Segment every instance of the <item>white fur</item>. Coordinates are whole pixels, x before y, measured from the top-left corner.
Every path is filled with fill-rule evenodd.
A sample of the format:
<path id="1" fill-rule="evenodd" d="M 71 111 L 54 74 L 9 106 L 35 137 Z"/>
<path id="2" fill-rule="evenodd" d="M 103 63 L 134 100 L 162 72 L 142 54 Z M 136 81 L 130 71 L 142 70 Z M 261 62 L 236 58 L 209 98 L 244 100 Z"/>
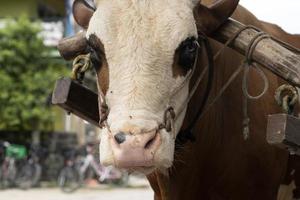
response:
<path id="1" fill-rule="evenodd" d="M 87 33 L 87 37 L 92 34 L 96 34 L 100 39 L 104 45 L 106 57 L 109 67 L 109 89 L 106 97 L 110 111 L 108 122 L 113 132 L 121 131 L 124 127 L 129 126 L 136 127 L 134 131 L 136 135 L 157 128 L 162 121 L 164 112 L 166 109 L 169 98 L 173 90 L 181 85 L 185 77 L 180 77 L 174 78 L 172 74 L 172 67 L 175 50 L 186 38 L 193 36 L 197 36 L 197 31 L 193 15 L 193 8 L 198 1 L 194 0 L 97 0 L 97 10 L 91 20 Z M 161 134 L 162 143 L 155 155 L 155 166 L 158 168 L 169 168 L 173 162 L 174 146 L 173 136 L 162 129 Z M 113 164 L 112 151 L 108 141 L 108 137 L 107 130 L 103 129 L 101 134 L 100 155 L 101 161 L 107 165 Z M 188 94 L 188 86 L 185 86 L 177 95 L 174 102 L 175 110 L 184 102 Z M 181 126 L 186 112 L 183 112 L 175 124 L 177 134 Z M 131 120 L 129 116 L 133 116 Z"/>

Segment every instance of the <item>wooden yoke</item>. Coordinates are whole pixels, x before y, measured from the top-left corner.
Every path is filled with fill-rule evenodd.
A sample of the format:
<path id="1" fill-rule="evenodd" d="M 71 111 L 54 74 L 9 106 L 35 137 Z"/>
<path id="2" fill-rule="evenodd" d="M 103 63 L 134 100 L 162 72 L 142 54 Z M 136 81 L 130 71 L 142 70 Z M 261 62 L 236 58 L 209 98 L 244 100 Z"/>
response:
<path id="1" fill-rule="evenodd" d="M 294 86 L 300 87 L 300 50 L 294 47 L 295 51 L 288 49 L 278 42 L 270 38 L 265 38 L 259 42 L 253 52 L 252 57 L 252 61 L 262 65 L 264 67 L 285 80 Z M 231 38 L 240 30 L 246 26 L 232 19 L 229 19 L 226 23 L 219 28 L 211 37 L 216 40 L 224 44 Z M 254 29 L 250 28 L 241 32 L 231 45 L 228 46 L 245 56 L 245 54 L 249 45 L 251 40 L 260 32 Z"/>

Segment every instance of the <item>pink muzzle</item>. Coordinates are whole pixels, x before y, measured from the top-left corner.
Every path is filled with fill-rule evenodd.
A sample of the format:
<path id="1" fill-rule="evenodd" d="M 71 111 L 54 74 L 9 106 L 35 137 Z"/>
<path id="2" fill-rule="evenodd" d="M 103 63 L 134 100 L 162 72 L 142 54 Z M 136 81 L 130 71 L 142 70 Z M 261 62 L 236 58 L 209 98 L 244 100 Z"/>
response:
<path id="1" fill-rule="evenodd" d="M 119 132 L 112 137 L 110 137 L 110 142 L 112 149 L 114 157 L 115 165 L 120 168 L 125 168 L 146 167 L 150 167 L 154 166 L 154 156 L 157 150 L 161 143 L 161 138 L 159 133 L 155 131 L 152 132 L 133 135 L 128 133 Z"/>

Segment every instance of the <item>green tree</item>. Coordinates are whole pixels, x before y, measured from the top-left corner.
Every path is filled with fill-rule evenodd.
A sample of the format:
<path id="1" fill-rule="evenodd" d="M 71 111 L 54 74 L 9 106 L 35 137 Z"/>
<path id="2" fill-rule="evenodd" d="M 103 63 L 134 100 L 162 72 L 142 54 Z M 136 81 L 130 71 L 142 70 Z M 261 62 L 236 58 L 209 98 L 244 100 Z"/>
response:
<path id="1" fill-rule="evenodd" d="M 67 69 L 65 63 L 60 59 L 56 59 L 52 56 L 54 49 L 45 46 L 42 39 L 39 35 L 40 31 L 40 23 L 32 22 L 26 17 L 22 17 L 15 21 L 8 21 L 4 29 L 0 29 L 0 129 L 11 130 L 51 130 L 54 122 L 54 113 L 46 103 L 53 88 L 56 79 L 61 76 L 67 73 Z"/>

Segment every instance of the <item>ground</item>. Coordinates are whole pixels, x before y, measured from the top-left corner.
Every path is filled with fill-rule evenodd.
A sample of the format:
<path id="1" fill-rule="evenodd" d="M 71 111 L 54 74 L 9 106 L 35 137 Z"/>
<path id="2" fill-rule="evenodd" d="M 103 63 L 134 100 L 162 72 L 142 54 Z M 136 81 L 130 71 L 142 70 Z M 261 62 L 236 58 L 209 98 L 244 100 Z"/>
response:
<path id="1" fill-rule="evenodd" d="M 142 176 L 130 176 L 128 182 L 127 187 L 119 187 L 104 184 L 100 184 L 95 180 L 91 180 L 86 182 L 85 186 L 72 193 L 64 193 L 58 188 L 50 187 L 49 183 L 45 182 L 40 183 L 41 188 L 30 189 L 26 191 L 18 189 L 14 189 L 0 190 L 0 200 L 152 200 L 154 195 L 152 190 L 149 185 L 148 181 Z"/>
<path id="2" fill-rule="evenodd" d="M 74 193 L 68 194 L 62 192 L 58 189 L 33 189 L 26 191 L 15 189 L 10 190 L 0 191 L 0 199 L 3 200 L 153 200 L 153 193 L 150 188 L 146 188 L 124 188 L 102 189 L 80 189 Z"/>

